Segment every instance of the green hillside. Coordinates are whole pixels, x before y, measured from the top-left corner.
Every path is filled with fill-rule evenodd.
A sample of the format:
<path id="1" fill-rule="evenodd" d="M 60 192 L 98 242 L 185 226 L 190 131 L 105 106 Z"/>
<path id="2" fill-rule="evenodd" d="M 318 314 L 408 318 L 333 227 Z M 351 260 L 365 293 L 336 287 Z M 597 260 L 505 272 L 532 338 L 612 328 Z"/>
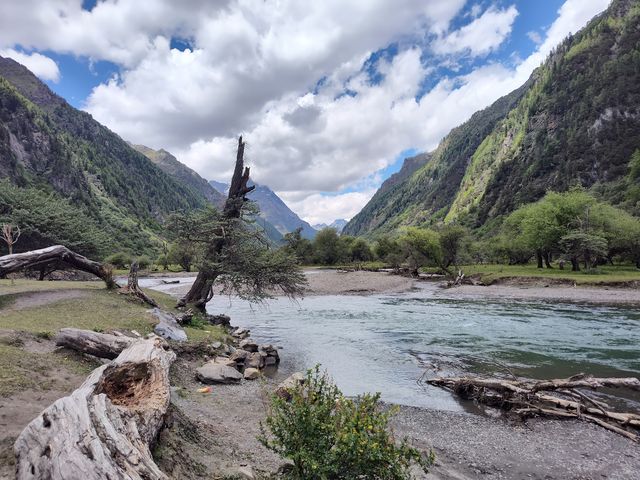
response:
<path id="1" fill-rule="evenodd" d="M 640 209 L 628 176 L 632 154 L 640 145 L 640 3 L 630 0 L 615 0 L 607 11 L 593 20 L 581 32 L 565 40 L 534 73 L 525 85 L 483 110 L 445 137 L 426 164 L 407 179 L 391 188 L 383 188 L 345 228 L 345 233 L 372 236 L 391 231 L 402 225 L 427 225 L 440 221 L 462 223 L 472 227 L 490 226 L 521 205 L 538 200 L 549 190 L 565 191 L 577 185 L 587 188 L 601 198 L 638 215 Z"/>
<path id="2" fill-rule="evenodd" d="M 18 251 L 47 245 L 57 241 L 61 230 L 56 226 L 66 219 L 73 219 L 81 227 L 67 230 L 69 242 L 80 246 L 83 253 L 100 256 L 122 248 L 136 254 L 151 252 L 156 248 L 158 236 L 162 234 L 162 222 L 170 212 L 205 206 L 207 202 L 203 195 L 165 173 L 114 133 L 94 120 L 89 114 L 73 108 L 50 90 L 23 66 L 10 59 L 0 58 L 0 179 L 6 179 L 0 185 L 0 221 L 20 221 L 24 234 L 16 247 Z M 41 218 L 51 218 L 51 222 L 43 223 Z M 34 204 L 41 210 L 36 213 Z"/>

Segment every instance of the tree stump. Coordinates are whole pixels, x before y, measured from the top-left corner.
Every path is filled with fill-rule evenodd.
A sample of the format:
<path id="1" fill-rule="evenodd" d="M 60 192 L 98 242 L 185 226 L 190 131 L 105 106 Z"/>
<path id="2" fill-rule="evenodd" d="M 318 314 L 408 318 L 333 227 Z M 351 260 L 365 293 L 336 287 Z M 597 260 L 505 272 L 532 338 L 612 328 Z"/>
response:
<path id="1" fill-rule="evenodd" d="M 169 368 L 176 355 L 165 348 L 165 342 L 157 336 L 149 339 L 136 341 L 122 351 L 115 360 L 94 370 L 80 387 L 70 395 L 58 400 L 46 409 L 23 430 L 14 446 L 17 462 L 17 480 L 34 479 L 96 480 L 167 479 L 152 459 L 151 449 L 163 424 L 170 401 Z"/>

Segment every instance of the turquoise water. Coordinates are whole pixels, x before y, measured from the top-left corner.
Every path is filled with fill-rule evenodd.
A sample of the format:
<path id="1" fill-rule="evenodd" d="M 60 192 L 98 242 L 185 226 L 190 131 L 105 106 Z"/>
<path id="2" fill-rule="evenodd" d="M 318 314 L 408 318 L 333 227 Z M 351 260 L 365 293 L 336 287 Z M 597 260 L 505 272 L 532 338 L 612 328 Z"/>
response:
<path id="1" fill-rule="evenodd" d="M 345 393 L 354 395 L 368 391 L 380 391 L 384 400 L 402 404 L 454 410 L 465 410 L 469 406 L 459 403 L 447 392 L 423 384 L 420 380 L 426 376 L 467 373 L 509 375 L 513 374 L 534 378 L 566 377 L 579 372 L 616 376 L 640 374 L 640 312 L 630 309 L 588 305 L 486 300 L 481 299 L 467 300 L 448 298 L 432 286 L 399 295 L 360 296 L 323 296 L 309 297 L 295 303 L 283 298 L 272 300 L 262 306 L 253 306 L 241 300 L 217 296 L 208 306 L 209 312 L 229 314 L 233 324 L 251 328 L 253 338 L 262 343 L 270 343 L 283 347 L 281 371 L 303 370 L 319 363 L 327 369 Z"/>

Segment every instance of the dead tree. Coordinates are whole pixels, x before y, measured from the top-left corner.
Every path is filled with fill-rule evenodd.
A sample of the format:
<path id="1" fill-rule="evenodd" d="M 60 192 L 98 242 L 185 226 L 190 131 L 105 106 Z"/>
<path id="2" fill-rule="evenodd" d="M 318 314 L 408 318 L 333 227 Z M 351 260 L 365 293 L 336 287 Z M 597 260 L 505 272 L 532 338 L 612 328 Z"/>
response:
<path id="1" fill-rule="evenodd" d="M 62 328 L 54 338 L 56 345 L 101 358 L 114 359 L 120 355 L 122 351 L 129 347 L 138 339 L 122 335 L 118 335 L 103 333 L 99 333 L 92 331 L 73 328 Z"/>
<path id="2" fill-rule="evenodd" d="M 1 234 L 4 241 L 7 245 L 9 255 L 13 254 L 13 246 L 18 240 L 20 236 L 21 232 L 19 226 L 15 225 L 10 224 L 3 224 Z"/>
<path id="3" fill-rule="evenodd" d="M 602 388 L 619 388 L 640 391 L 640 380 L 636 378 L 597 378 L 580 374 L 568 379 L 558 379 L 542 381 L 520 380 L 507 380 L 492 378 L 460 377 L 438 377 L 426 381 L 426 383 L 448 389 L 465 398 L 473 399 L 481 403 L 506 410 L 524 417 L 535 416 L 546 416 L 579 419 L 593 423 L 624 436 L 636 442 L 640 442 L 640 415 L 634 413 L 614 412 L 604 403 L 589 396 L 584 390 L 596 390 Z"/>
<path id="4" fill-rule="evenodd" d="M 236 162 L 231 184 L 222 214 L 224 220 L 239 219 L 242 213 L 242 207 L 247 200 L 245 196 L 256 187 L 247 185 L 250 173 L 249 167 L 244 167 L 244 150 L 245 144 L 240 136 L 238 142 Z M 213 297 L 213 286 L 217 277 L 223 273 L 212 267 L 202 267 L 199 272 L 192 286 L 185 296 L 178 301 L 178 306 L 191 305 L 203 311 L 207 303 Z M 217 238 L 210 245 L 205 255 L 213 259 L 221 253 L 227 241 L 225 233 L 221 227 L 220 231 L 215 233 Z"/>
<path id="5" fill-rule="evenodd" d="M 56 245 L 50 247 L 16 254 L 12 254 L 0 257 L 0 278 L 4 277 L 8 274 L 30 268 L 37 267 L 55 262 L 80 270 L 90 273 L 100 278 L 104 281 L 108 288 L 116 288 L 117 285 L 113 278 L 111 269 L 100 263 L 90 260 L 83 256 L 70 250 L 66 247 L 62 245 Z"/>
<path id="6" fill-rule="evenodd" d="M 119 293 L 130 295 L 141 300 L 146 303 L 156 308 L 160 307 L 157 302 L 140 289 L 138 282 L 138 276 L 139 266 L 137 261 L 132 261 L 129 272 L 127 285 L 123 287 L 119 290 Z"/>
<path id="7" fill-rule="evenodd" d="M 135 341 L 120 353 L 115 360 L 94 370 L 80 387 L 70 395 L 58 400 L 46 409 L 23 430 L 14 444 L 18 480 L 45 478 L 95 480 L 108 478 L 113 480 L 150 479 L 167 479 L 152 459 L 151 450 L 163 425 L 170 400 L 169 367 L 176 357 L 173 352 L 166 349 L 164 340 L 154 337 L 149 339 Z"/>

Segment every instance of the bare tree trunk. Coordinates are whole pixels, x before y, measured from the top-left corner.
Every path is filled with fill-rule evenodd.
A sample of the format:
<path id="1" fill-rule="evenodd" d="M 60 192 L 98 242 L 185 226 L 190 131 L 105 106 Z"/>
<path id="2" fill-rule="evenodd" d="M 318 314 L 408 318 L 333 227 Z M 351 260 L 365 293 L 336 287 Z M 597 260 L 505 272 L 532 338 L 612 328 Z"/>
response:
<path id="1" fill-rule="evenodd" d="M 253 190 L 255 186 L 247 186 L 251 169 L 244 167 L 244 150 L 245 144 L 240 136 L 238 141 L 237 156 L 234 172 L 228 194 L 223 211 L 223 217 L 226 219 L 234 219 L 240 217 L 243 205 L 246 200 L 245 195 Z M 198 274 L 191 288 L 187 294 L 178 301 L 178 307 L 189 305 L 204 312 L 207 303 L 213 296 L 212 288 L 214 283 L 220 272 L 201 269 Z M 221 238 L 213 243 L 207 254 L 208 257 L 214 258 L 220 254 L 225 245 L 224 235 L 220 235 Z"/>
<path id="2" fill-rule="evenodd" d="M 131 295 L 135 297 L 140 299 L 146 303 L 154 307 L 158 308 L 159 306 L 155 300 L 154 300 L 141 290 L 138 284 L 138 274 L 139 266 L 137 261 L 133 261 L 131 265 L 128 280 L 127 286 L 120 289 L 120 293 Z"/>
<path id="3" fill-rule="evenodd" d="M 540 250 L 536 250 L 537 268 L 543 268 L 543 262 L 542 253 Z"/>
<path id="4" fill-rule="evenodd" d="M 101 263 L 90 260 L 85 257 L 70 250 L 62 244 L 41 249 L 15 254 L 8 255 L 0 257 L 0 279 L 8 274 L 28 268 L 35 267 L 57 261 L 62 264 L 90 273 L 100 278 L 104 281 L 108 288 L 113 288 L 118 287 L 113 279 L 111 270 L 107 268 Z"/>
<path id="5" fill-rule="evenodd" d="M 167 478 L 154 462 L 151 451 L 164 420 L 170 401 L 169 368 L 176 356 L 173 352 L 164 348 L 165 342 L 158 337 L 136 341 L 111 362 L 94 370 L 80 387 L 70 395 L 58 400 L 46 409 L 23 430 L 14 445 L 18 480 L 52 479 L 89 480 L 109 479 L 114 480 L 155 480 Z"/>
<path id="6" fill-rule="evenodd" d="M 84 330 L 73 328 L 62 328 L 55 337 L 55 341 L 56 345 L 91 355 L 101 358 L 114 359 L 124 350 L 137 340 L 133 338 L 122 335 L 115 335 Z"/>
<path id="7" fill-rule="evenodd" d="M 544 258 L 545 267 L 549 269 L 553 268 L 551 264 L 551 256 L 550 252 L 546 251 L 545 250 L 543 258 Z"/>

